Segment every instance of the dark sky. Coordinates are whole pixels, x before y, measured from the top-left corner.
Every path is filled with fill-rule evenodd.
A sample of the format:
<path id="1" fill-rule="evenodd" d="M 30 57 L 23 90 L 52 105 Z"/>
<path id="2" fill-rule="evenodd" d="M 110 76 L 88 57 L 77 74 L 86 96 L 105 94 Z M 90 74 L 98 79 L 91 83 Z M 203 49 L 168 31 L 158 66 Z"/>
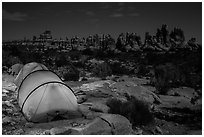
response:
<path id="1" fill-rule="evenodd" d="M 31 38 L 35 35 L 37 36 L 46 30 L 51 30 L 54 38 L 60 39 L 60 37 L 64 39 L 66 36 L 69 38 L 76 35 L 80 37 L 87 37 L 88 35 L 99 34 L 111 34 L 115 38 L 122 32 L 134 32 L 138 34 L 143 38 L 146 31 L 150 32 L 150 34 L 155 35 L 157 28 L 160 28 L 162 24 L 167 24 L 171 31 L 175 26 L 183 29 L 187 41 L 192 37 L 196 37 L 198 42 L 202 42 L 202 2 L 192 3 L 188 2 L 184 3 L 166 3 L 168 2 L 160 3 L 156 2 L 152 3 L 147 2 L 143 3 L 135 2 L 134 3 L 130 2 L 121 3 L 117 2 L 111 3 L 110 2 L 96 3 L 84 2 L 86 3 L 78 2 L 74 3 L 68 2 L 64 3 L 60 2 L 47 3 L 21 2 L 16 3 L 12 2 L 3 2 L 2 7 L 2 20 L 3 40 L 12 40 L 23 39 L 24 37 Z"/>

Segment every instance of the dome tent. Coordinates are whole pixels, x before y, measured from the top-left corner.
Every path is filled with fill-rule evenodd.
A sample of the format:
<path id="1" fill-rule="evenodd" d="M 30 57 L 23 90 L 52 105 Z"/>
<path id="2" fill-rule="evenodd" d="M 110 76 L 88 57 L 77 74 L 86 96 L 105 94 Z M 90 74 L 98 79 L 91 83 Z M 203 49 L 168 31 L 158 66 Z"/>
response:
<path id="1" fill-rule="evenodd" d="M 33 72 L 32 72 L 25 77 L 20 86 L 18 92 L 18 102 L 22 112 L 27 120 L 33 122 L 46 122 L 51 121 L 58 116 L 69 119 L 70 118 L 74 118 L 79 116 L 80 114 L 78 110 L 77 98 L 75 96 L 71 88 L 61 81 L 61 79 L 53 72 L 46 70 L 38 70 Z"/>
<path id="2" fill-rule="evenodd" d="M 12 74 L 13 75 L 18 75 L 19 72 L 23 66 L 23 64 L 20 64 L 18 63 L 13 65 L 9 68 L 8 72 Z"/>
<path id="3" fill-rule="evenodd" d="M 19 87 L 24 78 L 30 73 L 37 70 L 48 70 L 47 67 L 42 64 L 34 62 L 30 62 L 32 63 L 25 64 L 20 71 L 14 80 L 14 84 L 18 87 Z"/>

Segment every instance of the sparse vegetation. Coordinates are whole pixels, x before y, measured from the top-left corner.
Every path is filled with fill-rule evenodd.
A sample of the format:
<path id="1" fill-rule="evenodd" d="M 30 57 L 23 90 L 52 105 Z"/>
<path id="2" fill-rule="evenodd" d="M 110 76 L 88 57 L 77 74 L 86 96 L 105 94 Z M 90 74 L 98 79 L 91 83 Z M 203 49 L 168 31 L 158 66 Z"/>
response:
<path id="1" fill-rule="evenodd" d="M 101 63 L 99 63 L 94 65 L 92 71 L 94 75 L 95 76 L 99 77 L 104 78 L 111 75 L 112 73 L 112 71 L 109 65 L 105 62 Z"/>
<path id="2" fill-rule="evenodd" d="M 121 75 L 125 74 L 130 75 L 137 75 L 138 77 L 149 76 L 150 71 L 149 66 L 157 66 L 157 68 L 167 62 L 174 64 L 175 68 L 171 69 L 170 67 L 164 68 L 159 71 L 156 70 L 155 76 L 151 78 L 158 91 L 164 94 L 170 88 L 179 85 L 189 86 L 195 88 L 201 88 L 202 60 L 202 55 L 201 46 L 197 43 L 195 37 L 186 42 L 185 41 L 184 31 L 179 28 L 174 28 L 171 32 L 165 24 L 158 28 L 155 36 L 150 35 L 150 33 L 146 32 L 144 42 L 141 41 L 141 37 L 135 33 L 121 33 L 118 37 L 116 41 L 109 35 L 105 35 L 101 36 L 97 35 L 90 36 L 86 39 L 81 39 L 78 37 L 71 38 L 71 42 L 68 38 L 65 42 L 57 41 L 59 42 L 53 41 L 45 43 L 42 41 L 40 42 L 35 39 L 32 41 L 27 40 L 25 41 L 19 41 L 3 42 L 2 65 L 9 67 L 16 63 L 20 63 L 24 64 L 35 61 L 43 64 L 52 70 L 57 72 L 61 76 L 68 80 L 72 77 L 74 77 L 70 79 L 74 80 L 78 79 L 78 70 L 81 69 L 85 70 L 91 73 L 95 76 L 103 78 L 110 75 Z M 102 64 L 98 64 L 91 68 L 87 63 L 93 59 L 104 61 L 106 62 Z M 71 63 L 72 69 L 67 68 Z M 168 68 L 168 72 L 164 70 Z M 182 65 L 183 62 L 186 65 Z"/>
<path id="3" fill-rule="evenodd" d="M 138 100 L 135 97 L 131 96 L 130 96 L 127 101 L 124 102 L 116 98 L 112 98 L 107 101 L 106 103 L 110 108 L 109 113 L 118 114 L 120 114 L 124 116 L 129 119 L 133 126 L 140 125 L 145 125 L 153 121 L 153 114 L 151 113 L 147 104 L 145 104 L 145 102 Z"/>
<path id="4" fill-rule="evenodd" d="M 73 67 L 67 66 L 63 66 L 65 67 L 58 67 L 58 69 L 54 71 L 58 74 L 58 75 L 66 81 L 78 81 L 79 79 L 79 71 L 72 68 Z"/>

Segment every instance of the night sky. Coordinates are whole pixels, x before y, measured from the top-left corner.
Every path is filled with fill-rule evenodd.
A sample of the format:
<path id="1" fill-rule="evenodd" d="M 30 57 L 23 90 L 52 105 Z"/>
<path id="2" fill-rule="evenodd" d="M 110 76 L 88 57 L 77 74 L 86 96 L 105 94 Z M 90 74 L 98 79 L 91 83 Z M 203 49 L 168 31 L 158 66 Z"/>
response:
<path id="1" fill-rule="evenodd" d="M 145 32 L 150 32 L 151 35 L 155 35 L 157 28 L 160 28 L 162 24 L 167 24 L 171 30 L 176 27 L 183 29 L 187 41 L 192 37 L 195 37 L 200 44 L 202 41 L 202 2 L 192 3 L 160 3 L 156 2 L 152 3 L 147 2 L 143 3 L 133 2 L 135 3 L 129 2 L 122 3 L 116 2 L 112 3 L 108 2 L 99 3 L 81 2 L 74 3 L 68 2 L 64 3 L 60 2 L 51 3 L 17 2 L 19 3 L 9 2 L 3 2 L 2 7 L 2 31 L 3 40 L 15 40 L 27 38 L 31 38 L 34 36 L 38 36 L 46 30 L 51 30 L 53 37 L 59 39 L 60 37 L 64 39 L 66 36 L 70 38 L 74 36 L 84 37 L 95 34 L 110 34 L 115 38 L 122 32 L 134 32 L 140 35 L 144 39 Z"/>

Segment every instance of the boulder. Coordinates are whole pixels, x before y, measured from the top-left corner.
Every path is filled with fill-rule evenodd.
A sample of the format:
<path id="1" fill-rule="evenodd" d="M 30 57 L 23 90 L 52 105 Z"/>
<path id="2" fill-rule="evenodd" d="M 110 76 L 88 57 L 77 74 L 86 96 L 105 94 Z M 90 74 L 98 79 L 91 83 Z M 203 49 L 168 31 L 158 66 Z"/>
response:
<path id="1" fill-rule="evenodd" d="M 137 127 L 134 127 L 133 134 L 136 135 L 143 135 L 143 130 Z"/>
<path id="2" fill-rule="evenodd" d="M 89 109 L 94 105 L 91 103 L 83 103 L 85 104 L 80 104 L 79 106 L 79 110 L 86 119 L 91 120 L 95 119 L 97 117 L 102 115 L 103 114 L 102 110 L 98 111 L 96 111 Z"/>
<path id="3" fill-rule="evenodd" d="M 50 130 L 46 130 L 46 134 L 44 131 L 44 134 L 57 135 L 128 135 L 133 133 L 130 122 L 124 117 L 120 115 L 110 114 L 104 114 L 100 116 L 99 116 L 89 123 L 88 124 L 81 127 L 62 126 L 58 127 L 51 128 Z"/>
<path id="4" fill-rule="evenodd" d="M 88 123 L 89 123 L 93 120 L 90 120 L 82 118 L 77 118 L 75 119 L 63 120 L 53 121 L 46 123 L 33 123 L 31 126 L 30 124 L 25 122 L 24 127 L 25 133 L 23 133 L 29 135 L 44 134 L 69 134 L 78 134 L 78 132 L 76 131 L 74 131 L 83 127 Z"/>
<path id="5" fill-rule="evenodd" d="M 2 89 L 2 92 L 5 93 L 9 93 L 9 91 L 5 89 Z"/>
<path id="6" fill-rule="evenodd" d="M 80 104 L 78 105 L 79 111 L 83 114 L 81 115 L 87 116 L 89 114 L 87 113 L 91 113 L 90 112 L 89 108 L 91 104 Z"/>
<path id="7" fill-rule="evenodd" d="M 82 135 L 80 131 L 81 130 L 77 130 L 73 128 L 69 127 L 56 127 L 49 130 L 50 131 L 45 132 L 45 134 L 54 135 Z"/>
<path id="8" fill-rule="evenodd" d="M 132 134 L 132 126 L 127 118 L 124 117 L 120 115 L 112 114 L 104 114 L 95 119 L 85 127 L 83 129 L 81 132 L 85 135 L 128 135 Z"/>
<path id="9" fill-rule="evenodd" d="M 126 75 L 124 75 L 120 77 L 117 79 L 117 83 L 118 82 L 124 81 L 130 83 L 130 85 L 136 85 L 134 86 L 138 85 L 141 85 L 146 84 L 150 81 L 149 80 L 142 78 L 134 77 L 130 77 Z"/>
<path id="10" fill-rule="evenodd" d="M 16 91 L 17 87 L 14 83 L 6 81 L 2 81 L 2 88 L 8 91 Z"/>
<path id="11" fill-rule="evenodd" d="M 186 98 L 191 99 L 199 95 L 197 93 L 193 88 L 183 87 L 179 87 L 181 88 L 174 88 L 168 91 L 167 95 L 174 96 L 181 96 Z"/>
<path id="12" fill-rule="evenodd" d="M 25 127 L 28 128 L 32 128 L 34 125 L 34 123 L 29 122 L 25 124 Z"/>
<path id="13" fill-rule="evenodd" d="M 2 120 L 2 125 L 4 125 L 11 124 L 13 121 L 11 117 L 5 116 Z"/>
<path id="14" fill-rule="evenodd" d="M 192 130 L 188 131 L 188 134 L 191 135 L 202 135 L 202 130 Z"/>
<path id="15" fill-rule="evenodd" d="M 9 101 L 3 101 L 2 104 L 2 106 L 9 107 L 15 108 L 14 107 L 14 105 Z"/>
<path id="16" fill-rule="evenodd" d="M 78 88 L 83 91 L 88 91 L 95 90 L 101 87 L 104 87 L 111 84 L 112 83 L 114 82 L 110 80 L 103 80 L 101 81 L 97 81 L 90 83 L 84 84 L 80 87 Z"/>
<path id="17" fill-rule="evenodd" d="M 160 107 L 171 108 L 181 108 L 179 109 L 186 108 L 192 108 L 193 106 L 190 101 L 191 100 L 182 96 L 173 96 L 163 95 L 159 95 L 160 98 L 162 103 L 160 106 Z"/>
<path id="18" fill-rule="evenodd" d="M 98 112 L 108 113 L 109 109 L 110 108 L 106 105 L 99 102 L 94 102 L 90 108 L 90 110 Z"/>
<path id="19" fill-rule="evenodd" d="M 156 127 L 155 131 L 160 134 L 164 134 L 163 133 L 160 127 L 156 126 Z"/>
<path id="20" fill-rule="evenodd" d="M 108 125 L 112 127 L 112 133 L 115 135 L 128 135 L 132 134 L 133 130 L 132 132 L 132 126 L 129 120 L 123 116 L 116 114 L 105 114 L 99 117 L 108 123 L 110 124 Z"/>
<path id="21" fill-rule="evenodd" d="M 75 96 L 77 97 L 77 103 L 80 104 L 86 101 L 87 100 L 87 96 L 85 95 L 79 95 Z"/>
<path id="22" fill-rule="evenodd" d="M 111 89 L 103 87 L 101 88 L 99 88 L 95 90 L 91 91 L 90 90 L 87 94 L 87 97 L 88 95 L 90 99 L 90 97 L 95 98 L 108 98 L 116 95 L 115 94 L 115 93 L 112 92 Z"/>
<path id="23" fill-rule="evenodd" d="M 160 98 L 162 102 L 162 104 L 155 106 L 152 110 L 155 116 L 159 118 L 160 119 L 164 119 L 167 121 L 172 121 L 183 124 L 199 123 L 201 121 L 202 117 L 202 105 L 200 104 L 192 104 L 190 99 L 183 96 L 175 96 L 159 95 Z"/>
<path id="24" fill-rule="evenodd" d="M 83 129 L 82 131 L 81 131 L 83 135 L 112 135 L 112 130 L 111 126 L 107 122 L 100 118 L 97 118 L 95 119 L 84 128 Z"/>
<path id="25" fill-rule="evenodd" d="M 8 108 L 6 109 L 2 109 L 2 113 L 11 114 L 13 114 L 14 110 L 13 112 L 13 109 Z"/>
<path id="26" fill-rule="evenodd" d="M 129 82 L 125 82 L 126 81 L 122 82 L 118 82 L 111 85 L 110 88 L 115 89 L 113 90 L 121 95 L 124 95 L 126 93 L 131 96 L 134 96 L 136 99 L 144 101 L 151 104 L 156 103 L 161 103 L 161 101 L 158 96 L 151 91 L 147 88 L 143 86 L 134 84 L 135 83 Z"/>

